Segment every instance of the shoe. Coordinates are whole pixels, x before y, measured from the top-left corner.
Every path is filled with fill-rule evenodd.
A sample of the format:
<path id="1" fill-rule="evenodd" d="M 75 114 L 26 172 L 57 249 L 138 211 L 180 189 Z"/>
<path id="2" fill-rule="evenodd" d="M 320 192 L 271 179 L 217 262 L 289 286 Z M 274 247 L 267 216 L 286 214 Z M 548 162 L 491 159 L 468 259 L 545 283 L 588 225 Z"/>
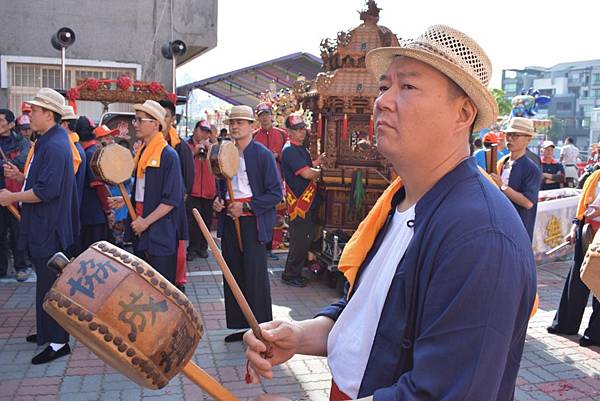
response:
<path id="1" fill-rule="evenodd" d="M 204 250 L 197 252 L 198 256 L 203 259 L 204 259 L 208 258 L 208 254 L 207 250 Z"/>
<path id="2" fill-rule="evenodd" d="M 228 343 L 238 342 L 242 341 L 245 331 L 241 331 L 226 336 L 224 339 L 225 342 Z"/>
<path id="3" fill-rule="evenodd" d="M 26 337 L 26 341 L 30 343 L 37 343 L 37 334 L 31 334 Z"/>
<path id="4" fill-rule="evenodd" d="M 307 283 L 306 279 L 300 276 L 294 277 L 296 276 L 292 276 L 282 275 L 282 282 L 287 285 L 302 288 L 302 287 L 306 287 Z"/>
<path id="5" fill-rule="evenodd" d="M 196 256 L 195 252 L 191 251 L 188 251 L 186 255 L 187 262 L 188 261 L 193 261 L 196 257 Z"/>
<path id="6" fill-rule="evenodd" d="M 598 346 L 600 346 L 600 342 L 595 341 L 585 335 L 580 338 L 579 345 L 583 347 Z"/>
<path id="7" fill-rule="evenodd" d="M 546 329 L 549 334 L 566 335 L 575 335 L 578 333 L 576 332 L 564 332 L 559 330 L 552 326 L 548 326 Z"/>
<path id="8" fill-rule="evenodd" d="M 39 354 L 34 357 L 31 362 L 33 365 L 37 365 L 47 363 L 64 356 L 65 356 L 71 353 L 69 344 L 65 344 L 64 346 L 57 351 L 54 351 L 50 345 L 49 345 Z"/>
<path id="9" fill-rule="evenodd" d="M 30 271 L 27 267 L 26 269 L 21 269 L 16 272 L 16 280 L 19 282 L 23 282 L 27 281 L 30 276 Z"/>
<path id="10" fill-rule="evenodd" d="M 279 260 L 279 256 L 275 254 L 271 251 L 270 253 L 269 251 L 268 257 L 272 260 Z"/>

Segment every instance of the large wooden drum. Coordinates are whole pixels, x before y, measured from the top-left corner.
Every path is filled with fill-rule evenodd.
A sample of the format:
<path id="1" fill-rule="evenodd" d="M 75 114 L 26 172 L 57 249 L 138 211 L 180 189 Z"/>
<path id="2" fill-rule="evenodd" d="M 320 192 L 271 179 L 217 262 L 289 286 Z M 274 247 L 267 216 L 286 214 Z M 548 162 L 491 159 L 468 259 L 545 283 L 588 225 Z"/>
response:
<path id="1" fill-rule="evenodd" d="M 229 141 L 221 141 L 223 142 L 211 145 L 209 153 L 209 158 L 212 172 L 217 178 L 229 180 L 236 175 L 239 168 L 240 160 L 239 151 L 233 142 Z"/>
<path id="2" fill-rule="evenodd" d="M 160 389 L 182 370 L 189 377 L 217 399 L 228 400 L 236 399 L 230 393 L 190 361 L 195 349 L 203 334 L 203 326 L 199 316 L 186 296 L 144 261 L 106 242 L 97 242 L 72 261 L 63 260 L 61 267 L 60 256 L 55 255 L 49 264 L 63 269 L 44 301 L 43 307 L 60 325 L 112 367 L 138 384 L 153 389 Z M 198 370 L 205 378 L 193 377 Z"/>

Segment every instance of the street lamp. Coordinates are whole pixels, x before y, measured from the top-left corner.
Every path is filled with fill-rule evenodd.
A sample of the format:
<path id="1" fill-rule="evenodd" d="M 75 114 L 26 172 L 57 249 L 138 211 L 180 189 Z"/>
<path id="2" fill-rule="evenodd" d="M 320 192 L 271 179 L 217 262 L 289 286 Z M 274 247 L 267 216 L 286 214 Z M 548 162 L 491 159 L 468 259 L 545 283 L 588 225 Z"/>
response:
<path id="1" fill-rule="evenodd" d="M 65 67 L 66 59 L 66 49 L 70 46 L 75 43 L 76 37 L 74 32 L 71 28 L 65 27 L 61 27 L 51 38 L 51 43 L 54 48 L 61 51 L 61 86 L 63 90 L 66 89 L 66 65 Z"/>
<path id="2" fill-rule="evenodd" d="M 179 40 L 173 40 L 175 41 L 170 41 L 164 44 L 161 49 L 162 56 L 167 59 L 172 60 L 172 83 L 173 93 L 177 94 L 176 93 L 176 57 L 182 56 L 186 53 L 187 49 L 186 45 L 183 41 Z"/>

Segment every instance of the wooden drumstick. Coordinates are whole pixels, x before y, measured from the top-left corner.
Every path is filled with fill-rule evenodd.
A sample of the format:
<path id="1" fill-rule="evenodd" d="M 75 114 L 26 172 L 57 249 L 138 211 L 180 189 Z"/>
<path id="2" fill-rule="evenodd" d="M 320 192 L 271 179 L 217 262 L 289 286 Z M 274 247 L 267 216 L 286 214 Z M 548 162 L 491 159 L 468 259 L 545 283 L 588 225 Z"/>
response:
<path id="1" fill-rule="evenodd" d="M 121 193 L 124 201 L 126 205 L 132 221 L 134 221 L 137 219 L 137 215 L 134 209 L 129 196 L 123 183 L 119 183 L 118 186 Z"/>
<path id="2" fill-rule="evenodd" d="M 262 336 L 259 324 L 252 311 L 246 299 L 238 285 L 222 255 L 206 225 L 197 209 L 193 208 L 193 215 L 209 246 L 219 266 L 223 273 L 224 277 L 241 309 L 244 316 L 248 322 L 255 336 L 269 347 L 269 345 Z"/>
<path id="3" fill-rule="evenodd" d="M 235 218 L 234 221 L 239 247 L 240 247 L 240 251 L 243 251 L 243 246 L 241 234 L 241 229 L 240 222 L 238 218 Z M 227 178 L 226 181 L 227 188 L 230 200 L 230 201 L 234 202 L 234 194 L 231 179 Z"/>
<path id="4" fill-rule="evenodd" d="M 202 388 L 207 393 L 216 400 L 221 401 L 238 401 L 238 398 L 213 378 L 200 367 L 191 361 L 182 368 L 181 372 L 193 382 Z"/>

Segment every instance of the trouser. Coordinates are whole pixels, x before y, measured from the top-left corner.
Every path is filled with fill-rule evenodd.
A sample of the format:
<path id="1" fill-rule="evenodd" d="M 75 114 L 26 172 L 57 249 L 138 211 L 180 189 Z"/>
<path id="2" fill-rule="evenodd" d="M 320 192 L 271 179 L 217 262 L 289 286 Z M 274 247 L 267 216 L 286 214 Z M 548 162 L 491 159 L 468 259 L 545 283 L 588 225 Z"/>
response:
<path id="1" fill-rule="evenodd" d="M 36 317 L 37 339 L 37 344 L 42 345 L 49 342 L 58 343 L 67 343 L 69 340 L 69 333 L 59 325 L 43 308 L 43 302 L 47 293 L 51 288 L 58 276 L 47 267 L 47 263 L 50 257 L 44 258 L 31 258 L 31 261 L 35 268 L 37 277 L 36 286 Z"/>
<path id="2" fill-rule="evenodd" d="M 240 217 L 241 235 L 243 243 L 243 253 L 239 248 L 234 223 L 232 219 L 226 215 L 222 235 L 222 250 L 223 256 L 255 316 L 259 323 L 272 320 L 271 296 L 265 248 L 265 244 L 258 241 L 257 221 L 255 216 Z M 224 290 L 227 327 L 231 329 L 241 329 L 250 327 L 236 301 L 230 288 L 224 279 Z"/>
<path id="3" fill-rule="evenodd" d="M 583 316 L 589 298 L 590 290 L 580 279 L 580 269 L 585 255 L 582 248 L 582 241 L 583 223 L 579 222 L 576 234 L 574 263 L 567 277 L 560 301 L 559 307 L 552 323 L 552 327 L 561 332 L 568 333 L 578 333 Z M 594 296 L 592 304 L 593 311 L 584 334 L 595 341 L 600 342 L 600 304 Z"/>
<path id="4" fill-rule="evenodd" d="M 103 224 L 82 225 L 80 239 L 81 237 L 81 252 L 85 251 L 88 247 L 95 243 L 99 241 L 105 241 L 114 242 L 113 238 L 107 223 L 101 223 Z"/>
<path id="5" fill-rule="evenodd" d="M 188 220 L 189 240 L 188 251 L 202 252 L 207 250 L 207 243 L 194 218 L 192 212 L 194 208 L 198 209 L 201 216 L 210 231 L 213 215 L 213 199 L 200 198 L 191 196 L 187 197 L 186 204 Z"/>
<path id="6" fill-rule="evenodd" d="M 17 243 L 19 235 L 19 221 L 11 214 L 7 208 L 0 206 L 0 276 L 7 275 L 9 259 L 8 256 L 10 248 L 13 256 L 13 262 L 15 270 L 21 270 L 27 267 L 25 254 L 25 250 L 17 250 Z"/>
<path id="7" fill-rule="evenodd" d="M 297 277 L 300 276 L 309 250 L 313 240 L 314 232 L 314 227 L 313 223 L 314 217 L 314 211 L 308 211 L 305 216 L 305 218 L 298 216 L 293 220 L 290 221 L 288 230 L 289 236 L 289 251 L 285 266 L 284 275 Z"/>
<path id="8" fill-rule="evenodd" d="M 171 254 L 173 255 L 163 256 L 151 255 L 146 252 L 142 251 L 136 251 L 135 255 L 143 259 L 149 264 L 158 272 L 170 282 L 175 286 L 177 257 L 177 253 Z"/>

